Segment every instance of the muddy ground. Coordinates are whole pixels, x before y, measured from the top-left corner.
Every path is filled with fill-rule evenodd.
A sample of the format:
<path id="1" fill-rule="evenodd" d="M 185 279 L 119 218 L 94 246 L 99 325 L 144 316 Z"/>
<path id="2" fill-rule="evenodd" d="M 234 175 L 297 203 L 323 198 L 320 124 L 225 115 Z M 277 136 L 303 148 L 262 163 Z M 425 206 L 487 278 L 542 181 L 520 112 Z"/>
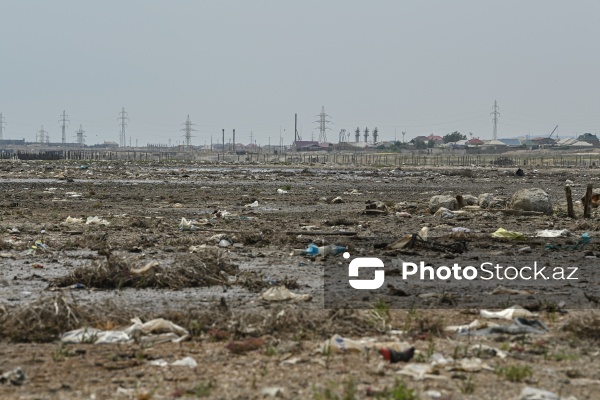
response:
<path id="1" fill-rule="evenodd" d="M 599 340 L 600 318 L 595 311 L 600 295 L 594 268 L 600 255 L 598 213 L 584 221 L 580 204 L 576 204 L 577 220 L 565 217 L 564 182 L 571 179 L 575 200 L 582 196 L 588 183 L 599 184 L 600 169 L 528 169 L 524 177 L 515 177 L 512 169 L 474 167 L 469 171 L 448 168 L 340 169 L 330 165 L 292 166 L 103 163 L 27 162 L 7 161 L 0 164 L 0 361 L 1 373 L 20 367 L 27 375 L 21 385 L 0 384 L 0 399 L 110 399 L 114 398 L 163 399 L 179 398 L 250 399 L 274 396 L 291 399 L 433 398 L 448 399 L 513 399 L 528 385 L 578 399 L 597 399 L 600 388 Z M 331 293 L 323 293 L 324 279 L 332 279 L 328 271 L 347 271 L 347 261 L 341 255 L 308 257 L 292 253 L 311 243 L 345 245 L 351 257 L 378 257 L 394 270 L 394 261 L 424 261 L 433 266 L 490 262 L 511 265 L 538 263 L 556 267 L 581 267 L 580 282 L 545 283 L 482 281 L 461 285 L 398 280 L 398 268 L 389 275 L 395 287 L 362 295 L 342 289 L 336 277 Z M 518 188 L 540 188 L 550 194 L 556 208 L 553 215 L 513 215 L 497 210 L 465 212 L 448 220 L 431 214 L 426 207 L 434 194 L 492 194 L 508 201 Z M 88 344 L 60 345 L 59 335 L 65 331 L 85 326 L 108 330 L 126 326 L 133 316 L 146 320 L 161 316 L 188 329 L 193 337 L 183 343 L 96 345 Z M 416 347 L 417 353 L 411 363 L 429 363 L 440 355 L 458 360 L 480 357 L 486 365 L 476 372 L 445 365 L 420 380 L 397 373 L 407 364 L 387 364 L 376 351 L 350 352 L 319 351 L 321 344 L 335 334 L 354 340 L 364 338 Z M 70 275 L 79 268 L 95 268 L 117 262 L 128 268 L 139 268 L 157 260 L 159 278 L 176 266 L 206 264 L 206 277 L 193 276 L 193 288 L 177 280 L 162 288 L 129 287 L 121 280 L 101 286 Z M 479 308 L 499 310 L 517 303 L 531 310 L 550 330 L 542 335 L 462 336 L 444 331 L 445 326 L 466 324 L 478 318 Z M 282 284 L 313 299 L 307 302 L 265 302 L 258 296 L 270 287 Z M 409 249 L 389 250 L 390 243 L 429 226 L 429 242 L 441 246 L 418 245 Z M 569 229 L 570 237 L 550 239 L 532 237 L 541 229 Z M 500 227 L 527 235 L 521 242 L 490 237 Z M 197 367 L 150 365 L 153 360 L 173 361 L 189 356 L 197 362 Z M 506 353 L 506 358 L 469 351 L 469 346 L 482 343 Z M 364 214 L 367 201 L 384 201 L 388 213 Z M 529 291 L 523 294 L 489 294 L 500 285 Z M 571 250 L 584 232 L 593 237 L 590 244 Z M 195 230 L 179 230 L 181 219 L 195 220 Z M 85 225 L 87 217 L 105 218 L 109 225 Z M 453 227 L 470 228 L 470 234 L 451 234 Z M 67 217 L 82 218 L 84 223 L 66 224 Z M 547 243 L 564 247 L 560 250 L 545 250 Z M 343 203 L 330 202 L 339 195 Z"/>

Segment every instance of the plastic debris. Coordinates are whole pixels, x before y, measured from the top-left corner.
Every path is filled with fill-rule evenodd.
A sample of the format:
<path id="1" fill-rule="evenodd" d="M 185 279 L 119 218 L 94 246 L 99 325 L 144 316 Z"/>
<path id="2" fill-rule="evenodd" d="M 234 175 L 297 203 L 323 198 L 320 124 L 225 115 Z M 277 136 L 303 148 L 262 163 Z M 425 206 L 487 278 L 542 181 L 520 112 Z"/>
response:
<path id="1" fill-rule="evenodd" d="M 442 375 L 433 374 L 434 368 L 432 365 L 424 363 L 409 363 L 402 368 L 398 373 L 398 374 L 411 377 L 416 380 L 432 379 L 437 380 L 447 380 L 448 378 Z"/>
<path id="2" fill-rule="evenodd" d="M 400 218 L 410 218 L 413 216 L 409 213 L 404 211 L 400 212 L 396 212 L 396 214 L 395 215 Z"/>
<path id="3" fill-rule="evenodd" d="M 254 201 L 253 203 L 247 204 L 244 206 L 247 207 L 253 208 L 258 207 L 259 204 L 258 201 Z"/>
<path id="4" fill-rule="evenodd" d="M 284 286 L 278 286 L 267 289 L 264 293 L 263 292 L 260 296 L 263 300 L 276 302 L 281 301 L 286 301 L 290 300 L 295 302 L 310 301 L 312 300 L 312 296 L 309 294 L 304 294 L 300 295 L 292 292 Z"/>
<path id="5" fill-rule="evenodd" d="M 229 240 L 225 239 L 221 239 L 218 244 L 219 247 L 230 247 L 232 244 Z"/>
<path id="6" fill-rule="evenodd" d="M 509 231 L 503 228 L 499 228 L 498 230 L 491 234 L 492 237 L 497 238 L 504 238 L 514 240 L 521 240 L 525 239 L 525 235 L 519 232 Z"/>
<path id="7" fill-rule="evenodd" d="M 356 340 L 342 337 L 335 333 L 331 338 L 325 341 L 322 345 L 320 351 L 322 353 L 326 353 L 330 351 L 339 353 L 350 352 L 359 352 L 366 351 L 367 349 L 380 351 L 378 349 L 385 348 L 398 352 L 403 352 L 407 350 L 411 347 L 408 343 L 396 341 L 390 342 L 381 342 L 371 338 L 367 338 Z"/>
<path id="8" fill-rule="evenodd" d="M 83 218 L 73 218 L 69 216 L 68 216 L 65 221 L 66 224 L 76 224 L 83 223 Z"/>
<path id="9" fill-rule="evenodd" d="M 549 331 L 545 324 L 537 320 L 533 320 L 522 318 L 514 318 L 512 325 L 500 325 L 479 330 L 462 333 L 464 335 L 483 336 L 498 334 L 520 335 L 527 334 L 544 334 Z"/>
<path id="10" fill-rule="evenodd" d="M 344 202 L 342 198 L 341 197 L 337 197 L 331 200 L 332 205 L 333 204 L 337 204 L 342 203 Z"/>
<path id="11" fill-rule="evenodd" d="M 404 351 L 396 351 L 392 349 L 388 348 L 383 348 L 379 349 L 379 353 L 383 356 L 383 358 L 391 363 L 404 362 L 408 362 L 414 357 L 415 351 L 415 347 L 411 347 Z"/>
<path id="12" fill-rule="evenodd" d="M 462 227 L 454 227 L 449 230 L 453 233 L 469 233 L 472 231 L 468 228 Z"/>
<path id="13" fill-rule="evenodd" d="M 277 193 L 280 194 L 287 194 L 288 192 L 287 190 L 279 189 L 277 189 Z"/>
<path id="14" fill-rule="evenodd" d="M 561 398 L 556 394 L 549 391 L 538 389 L 531 387 L 526 387 L 522 389 L 522 390 L 517 400 L 561 400 Z"/>
<path id="15" fill-rule="evenodd" d="M 91 217 L 87 217 L 86 224 L 87 225 L 108 225 L 110 224 L 107 220 L 99 218 L 98 216 L 89 216 Z"/>
<path id="16" fill-rule="evenodd" d="M 194 225 L 195 221 L 191 220 L 188 220 L 182 217 L 182 218 L 179 225 L 179 229 L 182 231 L 191 231 L 196 229 L 196 227 Z"/>
<path id="17" fill-rule="evenodd" d="M 561 229 L 563 230 L 543 230 L 537 231 L 535 236 L 538 237 L 550 238 L 561 237 L 565 237 L 570 235 L 570 234 L 569 230 L 565 229 Z"/>
<path id="18" fill-rule="evenodd" d="M 266 387 L 261 389 L 260 393 L 264 396 L 275 397 L 282 397 L 284 392 L 284 389 L 280 387 Z"/>
<path id="19" fill-rule="evenodd" d="M 171 363 L 169 363 L 163 359 L 158 359 L 150 361 L 150 365 L 163 367 L 170 366 L 183 366 L 193 368 L 197 367 L 197 363 L 194 358 L 187 356 L 189 357 L 184 357 L 183 359 L 177 360 Z"/>
<path id="20" fill-rule="evenodd" d="M 480 310 L 480 316 L 484 318 L 497 319 L 502 319 L 511 320 L 514 318 L 528 318 L 537 317 L 537 315 L 527 310 L 522 307 L 517 305 L 514 305 L 510 307 L 501 311 L 495 311 Z"/>
<path id="21" fill-rule="evenodd" d="M 502 285 L 500 285 L 494 289 L 490 294 L 495 295 L 531 295 L 535 293 L 534 291 L 528 290 L 521 290 L 508 288 Z"/>
<path id="22" fill-rule="evenodd" d="M 131 271 L 134 274 L 142 274 L 152 269 L 153 268 L 157 267 L 160 265 L 158 261 L 151 261 L 142 267 L 136 269 L 132 268 Z"/>
<path id="23" fill-rule="evenodd" d="M 104 331 L 89 327 L 85 327 L 67 332 L 61 335 L 60 342 L 69 344 L 86 343 L 100 344 L 113 343 L 132 343 L 135 337 L 140 337 L 140 343 L 157 343 L 171 341 L 169 342 L 178 343 L 189 338 L 189 334 L 187 330 L 167 320 L 161 318 L 148 321 L 144 323 L 137 317 L 131 320 L 132 325 L 122 330 L 118 330 Z"/>
<path id="24" fill-rule="evenodd" d="M 307 249 L 299 251 L 301 255 L 309 255 L 314 256 L 318 255 L 325 256 L 332 255 L 336 255 L 344 252 L 347 248 L 342 246 L 334 245 L 321 246 L 321 247 L 315 245 L 315 244 L 311 243 Z"/>
<path id="25" fill-rule="evenodd" d="M 445 331 L 451 332 L 464 333 L 481 328 L 490 326 L 492 324 L 484 322 L 483 322 L 477 319 L 468 324 L 460 325 L 449 326 L 445 328 Z"/>
<path id="26" fill-rule="evenodd" d="M 19 367 L 0 375 L 0 383 L 3 384 L 9 383 L 13 385 L 18 386 L 22 385 L 27 377 L 23 370 Z"/>
<path id="27" fill-rule="evenodd" d="M 578 242 L 572 245 L 557 245 L 549 243 L 545 245 L 545 250 L 566 250 L 571 251 L 578 250 L 582 249 L 585 245 L 590 243 L 591 239 L 589 233 L 583 233 Z"/>
<path id="28" fill-rule="evenodd" d="M 493 371 L 494 369 L 488 365 L 483 362 L 480 358 L 472 357 L 474 358 L 464 358 L 450 366 L 448 366 L 446 370 L 453 371 L 474 372 L 478 372 L 482 370 Z"/>
<path id="29" fill-rule="evenodd" d="M 439 217 L 446 219 L 450 219 L 455 217 L 456 215 L 455 213 L 446 208 L 442 207 L 441 207 L 435 212 L 434 216 Z"/>

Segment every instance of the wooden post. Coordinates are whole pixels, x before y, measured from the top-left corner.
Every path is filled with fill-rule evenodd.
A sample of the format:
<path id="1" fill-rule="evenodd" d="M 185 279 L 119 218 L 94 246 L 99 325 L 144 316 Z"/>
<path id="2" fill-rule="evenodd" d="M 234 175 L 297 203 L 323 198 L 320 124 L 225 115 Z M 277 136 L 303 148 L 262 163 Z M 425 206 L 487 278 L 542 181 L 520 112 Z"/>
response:
<path id="1" fill-rule="evenodd" d="M 456 198 L 458 205 L 458 209 L 462 209 L 464 206 L 464 200 L 462 195 L 457 195 Z"/>
<path id="2" fill-rule="evenodd" d="M 567 209 L 568 217 L 575 219 L 575 215 L 573 207 L 572 194 L 571 188 L 568 186 L 566 186 L 565 189 L 567 204 Z"/>
<path id="3" fill-rule="evenodd" d="M 593 186 L 592 184 L 588 184 L 586 193 L 583 199 L 584 213 L 584 218 L 591 218 L 591 202 L 592 198 Z"/>

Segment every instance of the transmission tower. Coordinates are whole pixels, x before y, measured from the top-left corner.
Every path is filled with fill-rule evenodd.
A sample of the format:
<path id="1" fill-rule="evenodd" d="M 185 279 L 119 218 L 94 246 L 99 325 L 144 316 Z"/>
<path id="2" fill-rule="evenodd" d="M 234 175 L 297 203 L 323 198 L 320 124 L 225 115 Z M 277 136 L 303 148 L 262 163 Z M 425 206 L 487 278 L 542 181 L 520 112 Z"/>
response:
<path id="1" fill-rule="evenodd" d="M 320 117 L 318 121 L 314 121 L 315 123 L 319 123 L 319 142 L 322 143 L 327 141 L 326 134 L 326 130 L 327 130 L 331 129 L 326 125 L 332 121 L 327 120 L 327 117 L 331 117 L 325 113 L 325 110 L 323 105 L 322 108 L 321 113 L 316 117 Z"/>
<path id="2" fill-rule="evenodd" d="M 364 133 L 364 142 L 367 143 L 368 143 L 369 132 L 368 128 L 365 128 Z"/>
<path id="3" fill-rule="evenodd" d="M 493 115 L 493 140 L 497 140 L 497 131 L 498 117 L 500 114 L 498 111 L 499 108 L 496 101 L 494 101 L 493 112 L 489 115 Z"/>
<path id="4" fill-rule="evenodd" d="M 126 121 L 129 120 L 128 114 L 125 111 L 124 106 L 119 114 L 120 116 L 116 119 L 121 121 L 120 125 L 121 127 L 120 137 L 119 144 L 120 147 L 126 147 L 127 143 L 126 144 L 126 139 L 125 128 L 127 125 Z"/>
<path id="5" fill-rule="evenodd" d="M 355 142 L 358 143 L 359 143 L 360 139 L 360 129 L 358 126 L 355 131 Z"/>
<path id="6" fill-rule="evenodd" d="M 193 124 L 190 119 L 189 115 L 188 114 L 186 122 L 184 123 L 185 127 L 186 128 L 180 129 L 185 132 L 185 146 L 188 147 L 192 146 L 191 141 L 192 136 L 192 132 L 197 130 L 192 128 Z"/>
<path id="7" fill-rule="evenodd" d="M 60 119 L 57 121 L 61 123 L 60 127 L 62 128 L 62 142 L 63 144 L 67 143 L 67 136 L 65 132 L 65 129 L 67 129 L 67 122 L 72 122 L 67 119 L 68 115 L 66 114 L 64 109 Z"/>
<path id="8" fill-rule="evenodd" d="M 85 143 L 85 132 L 82 128 L 82 126 L 80 123 L 80 127 L 78 131 L 76 131 L 76 133 L 77 143 L 81 146 L 83 146 Z"/>
<path id="9" fill-rule="evenodd" d="M 3 140 L 3 130 L 6 125 L 5 119 L 2 114 L 1 112 L 0 114 L 0 140 Z"/>
<path id="10" fill-rule="evenodd" d="M 48 132 L 44 130 L 44 129 L 42 124 L 40 131 L 38 131 L 39 135 L 38 138 L 38 142 L 41 143 L 45 143 L 47 139 L 46 140 L 46 136 Z"/>
<path id="11" fill-rule="evenodd" d="M 377 143 L 378 135 L 378 130 L 376 126 L 373 131 L 373 143 L 375 144 Z"/>

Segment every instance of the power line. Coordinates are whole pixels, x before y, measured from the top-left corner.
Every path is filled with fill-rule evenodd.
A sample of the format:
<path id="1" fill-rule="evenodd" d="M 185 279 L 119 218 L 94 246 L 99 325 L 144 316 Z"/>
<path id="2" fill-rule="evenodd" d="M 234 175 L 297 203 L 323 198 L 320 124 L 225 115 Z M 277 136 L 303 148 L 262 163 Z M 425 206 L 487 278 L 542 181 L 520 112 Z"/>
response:
<path id="1" fill-rule="evenodd" d="M 80 127 L 78 131 L 76 131 L 76 133 L 77 143 L 81 146 L 83 146 L 85 143 L 85 132 L 82 128 L 82 126 L 80 123 Z"/>
<path id="2" fill-rule="evenodd" d="M 499 107 L 497 105 L 496 99 L 494 102 L 493 111 L 490 115 L 493 115 L 493 140 L 497 140 L 497 133 L 498 115 L 500 115 L 500 113 L 498 111 Z"/>
<path id="3" fill-rule="evenodd" d="M 125 128 L 127 125 L 126 120 L 129 120 L 128 114 L 125 111 L 124 106 L 119 114 L 120 116 L 116 119 L 118 120 L 122 120 L 120 124 L 121 128 L 119 144 L 120 147 L 126 147 L 127 143 L 126 142 Z"/>
<path id="4" fill-rule="evenodd" d="M 0 114 L 0 140 L 3 140 L 3 129 L 6 125 L 5 119 L 2 114 L 1 112 Z"/>
<path id="5" fill-rule="evenodd" d="M 332 121 L 327 120 L 327 117 L 331 117 L 325 113 L 325 110 L 323 105 L 322 108 L 321 113 L 316 117 L 320 117 L 318 121 L 314 121 L 315 123 L 319 123 L 319 141 L 320 143 L 327 142 L 326 134 L 326 130 L 327 130 L 331 129 L 326 125 Z"/>
<path id="6" fill-rule="evenodd" d="M 190 119 L 189 114 L 188 114 L 186 122 L 184 124 L 185 126 L 186 127 L 180 130 L 185 131 L 185 136 L 184 134 L 185 140 L 185 146 L 188 147 L 192 146 L 191 142 L 191 138 L 193 137 L 191 133 L 194 131 L 198 131 L 197 130 L 192 128 L 193 124 Z"/>
<path id="7" fill-rule="evenodd" d="M 66 143 L 66 128 L 67 126 L 66 121 L 71 122 L 67 119 L 68 115 L 67 116 L 64 109 L 63 112 L 61 116 L 62 118 L 57 122 L 62 122 L 61 126 L 62 132 L 62 142 L 63 144 Z"/>

